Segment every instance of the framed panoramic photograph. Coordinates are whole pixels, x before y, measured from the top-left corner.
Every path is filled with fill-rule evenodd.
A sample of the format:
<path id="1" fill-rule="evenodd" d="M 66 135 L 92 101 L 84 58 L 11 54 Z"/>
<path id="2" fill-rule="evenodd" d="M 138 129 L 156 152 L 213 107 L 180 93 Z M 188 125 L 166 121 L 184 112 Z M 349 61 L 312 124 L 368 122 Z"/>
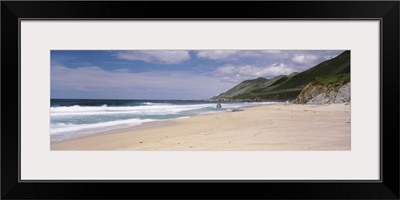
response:
<path id="1" fill-rule="evenodd" d="M 399 1 L 377 2 L 334 2 L 330 1 L 300 2 L 137 2 L 133 1 L 111 2 L 102 1 L 82 2 L 22 2 L 2 1 L 2 30 L 3 116 L 1 164 L 1 199 L 69 199 L 193 198 L 337 199 L 399 199 Z M 170 193 L 147 193 L 149 189 L 168 189 Z M 151 11 L 156 7 L 162 7 L 163 11 Z M 18 73 L 18 84 L 7 84 L 15 82 Z"/>
<path id="2" fill-rule="evenodd" d="M 51 50 L 50 150 L 192 150 L 222 151 L 233 150 L 237 151 L 250 150 L 351 150 L 351 110 L 350 51 L 346 50 L 124 50 L 120 51 L 100 50 Z"/>

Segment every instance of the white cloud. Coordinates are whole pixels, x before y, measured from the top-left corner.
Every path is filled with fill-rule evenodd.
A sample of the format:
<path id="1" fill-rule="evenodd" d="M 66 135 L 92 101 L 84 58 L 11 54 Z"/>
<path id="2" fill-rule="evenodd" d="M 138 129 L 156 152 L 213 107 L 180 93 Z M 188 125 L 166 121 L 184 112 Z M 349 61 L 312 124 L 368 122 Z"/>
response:
<path id="1" fill-rule="evenodd" d="M 313 64 L 318 58 L 318 56 L 314 55 L 297 54 L 295 54 L 292 59 L 292 61 L 300 64 Z"/>
<path id="2" fill-rule="evenodd" d="M 262 50 L 262 52 L 274 54 L 278 54 L 283 52 L 279 50 L 278 50 Z"/>
<path id="3" fill-rule="evenodd" d="M 282 63 L 276 63 L 274 64 L 265 70 L 266 76 L 269 77 L 267 76 L 271 77 L 281 75 L 288 75 L 296 71 L 293 68 L 286 65 Z"/>
<path id="4" fill-rule="evenodd" d="M 224 50 L 202 50 L 197 52 L 197 57 L 200 58 L 204 58 L 214 60 L 221 60 L 226 59 L 232 56 L 233 55 L 237 54 L 240 51 Z"/>
<path id="5" fill-rule="evenodd" d="M 276 63 L 268 66 L 258 65 L 234 65 L 230 64 L 219 67 L 212 73 L 212 76 L 219 77 L 222 83 L 223 82 L 237 83 L 244 80 L 257 78 L 260 77 L 269 77 L 267 78 L 274 77 L 280 75 L 287 75 L 296 71 L 292 68 L 282 63 Z"/>
<path id="6" fill-rule="evenodd" d="M 327 60 L 331 59 L 337 56 L 338 55 L 325 55 L 323 58 Z"/>
<path id="7" fill-rule="evenodd" d="M 138 60 L 143 61 L 148 63 L 167 64 L 177 64 L 187 60 L 190 60 L 190 56 L 189 51 L 180 50 L 174 51 L 176 50 L 148 50 L 142 51 L 136 50 L 132 50 L 130 51 L 121 51 L 117 52 L 116 57 L 120 59 L 131 60 Z"/>
<path id="8" fill-rule="evenodd" d="M 253 57 L 259 57 L 266 56 L 269 52 L 262 51 L 248 50 L 200 50 L 202 51 L 197 51 L 196 57 L 201 58 L 213 60 L 237 60 L 238 58 Z"/>
<path id="9" fill-rule="evenodd" d="M 283 51 L 277 50 L 200 50 L 199 52 L 198 50 L 196 56 L 199 58 L 209 59 L 212 60 L 237 60 L 241 58 L 247 58 L 251 57 L 275 59 L 282 59 L 287 58 L 289 54 Z"/>

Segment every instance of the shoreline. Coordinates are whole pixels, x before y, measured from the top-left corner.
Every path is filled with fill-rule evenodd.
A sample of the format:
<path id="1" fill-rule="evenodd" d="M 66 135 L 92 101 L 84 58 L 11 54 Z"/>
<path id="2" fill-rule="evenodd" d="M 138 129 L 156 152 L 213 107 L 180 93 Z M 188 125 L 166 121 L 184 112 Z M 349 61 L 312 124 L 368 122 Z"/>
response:
<path id="1" fill-rule="evenodd" d="M 153 128 L 162 127 L 175 124 L 176 123 L 170 120 L 172 119 L 168 119 L 166 120 L 159 120 L 147 122 L 143 122 L 142 124 L 134 126 L 129 127 L 119 128 L 116 129 L 103 131 L 78 137 L 65 140 L 51 142 L 51 144 L 53 144 L 65 142 L 82 139 L 85 138 L 89 138 L 95 136 L 107 135 L 112 134 L 129 131 L 136 131 L 140 130 Z"/>
<path id="2" fill-rule="evenodd" d="M 68 140 L 51 142 L 50 150 L 168 150 L 350 150 L 350 105 L 340 104 L 315 105 L 281 104 L 269 104 L 265 105 L 243 106 L 244 111 L 236 112 L 225 111 L 218 113 L 209 113 L 189 117 L 150 122 L 146 122 L 138 126 L 104 132 Z"/>
<path id="3" fill-rule="evenodd" d="M 73 140 L 99 135 L 118 133 L 124 131 L 133 131 L 140 130 L 148 128 L 153 128 L 157 127 L 170 125 L 176 123 L 171 120 L 175 120 L 194 117 L 200 116 L 216 114 L 220 113 L 231 112 L 232 109 L 224 109 L 223 107 L 221 111 L 212 112 L 208 113 L 202 113 L 191 116 L 180 117 L 176 118 L 166 119 L 162 119 L 146 122 L 144 122 L 141 124 L 128 127 L 121 127 L 110 130 L 101 131 L 81 136 L 74 137 L 69 139 L 55 141 L 51 141 L 51 143 L 55 143 Z M 261 106 L 270 105 L 275 105 L 275 103 L 273 104 L 266 104 L 252 105 L 248 105 L 237 107 L 242 109 Z M 280 102 L 276 102 L 276 104 L 280 104 Z"/>

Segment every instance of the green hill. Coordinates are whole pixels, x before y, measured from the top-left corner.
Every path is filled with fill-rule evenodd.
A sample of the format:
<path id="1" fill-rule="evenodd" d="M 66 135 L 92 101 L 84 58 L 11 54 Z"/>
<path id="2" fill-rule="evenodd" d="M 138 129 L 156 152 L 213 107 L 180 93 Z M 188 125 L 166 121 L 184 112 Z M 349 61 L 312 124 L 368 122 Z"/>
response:
<path id="1" fill-rule="evenodd" d="M 266 79 L 261 77 L 256 79 L 244 81 L 234 87 L 226 92 L 214 97 L 208 100 L 217 101 L 250 101 L 273 100 L 283 101 L 290 100 L 294 100 L 305 86 L 317 77 L 331 76 L 333 75 L 346 74 L 350 73 L 350 51 L 345 51 L 336 57 L 321 63 L 307 70 L 300 73 L 294 73 L 288 76 L 283 75 L 270 79 Z"/>

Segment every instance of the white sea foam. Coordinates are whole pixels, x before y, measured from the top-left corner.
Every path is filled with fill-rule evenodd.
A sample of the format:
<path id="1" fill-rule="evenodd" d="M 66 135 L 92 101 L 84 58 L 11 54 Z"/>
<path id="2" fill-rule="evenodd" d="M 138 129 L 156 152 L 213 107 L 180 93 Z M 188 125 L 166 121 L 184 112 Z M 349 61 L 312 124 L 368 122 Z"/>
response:
<path id="1" fill-rule="evenodd" d="M 138 106 L 116 107 L 103 106 L 99 107 L 80 106 L 56 107 L 50 107 L 50 116 L 59 116 L 80 115 L 108 115 L 127 114 L 150 115 L 159 114 L 157 115 L 176 114 L 180 112 L 205 108 L 213 108 L 214 104 L 199 104 L 197 105 L 168 105 Z"/>
<path id="2" fill-rule="evenodd" d="M 52 125 L 50 133 L 52 141 L 59 141 L 93 134 L 105 131 L 109 131 L 122 128 L 126 128 L 140 125 L 145 122 L 150 122 L 155 120 L 149 119 L 127 119 L 129 120 L 124 120 L 110 121 L 98 123 L 88 124 L 78 124 L 80 125 L 72 124 L 63 124 L 61 123 Z"/>
<path id="3" fill-rule="evenodd" d="M 168 103 L 157 103 L 149 102 L 145 102 L 141 104 L 152 106 L 155 105 L 172 105 Z"/>
<path id="4" fill-rule="evenodd" d="M 272 102 L 262 102 L 244 103 L 240 102 L 236 103 L 221 103 L 223 109 L 216 109 L 216 103 L 212 103 L 183 105 L 175 105 L 167 103 L 158 103 L 144 102 L 145 105 L 137 106 L 109 106 L 105 104 L 100 106 L 80 106 L 76 105 L 72 106 L 66 106 L 50 107 L 51 124 L 50 127 L 51 141 L 57 141 L 74 138 L 106 131 L 140 125 L 145 122 L 153 121 L 157 120 L 168 119 L 172 117 L 177 118 L 184 118 L 189 116 L 207 114 L 218 112 L 223 112 L 235 108 L 246 106 L 253 106 L 267 104 L 275 104 Z"/>

